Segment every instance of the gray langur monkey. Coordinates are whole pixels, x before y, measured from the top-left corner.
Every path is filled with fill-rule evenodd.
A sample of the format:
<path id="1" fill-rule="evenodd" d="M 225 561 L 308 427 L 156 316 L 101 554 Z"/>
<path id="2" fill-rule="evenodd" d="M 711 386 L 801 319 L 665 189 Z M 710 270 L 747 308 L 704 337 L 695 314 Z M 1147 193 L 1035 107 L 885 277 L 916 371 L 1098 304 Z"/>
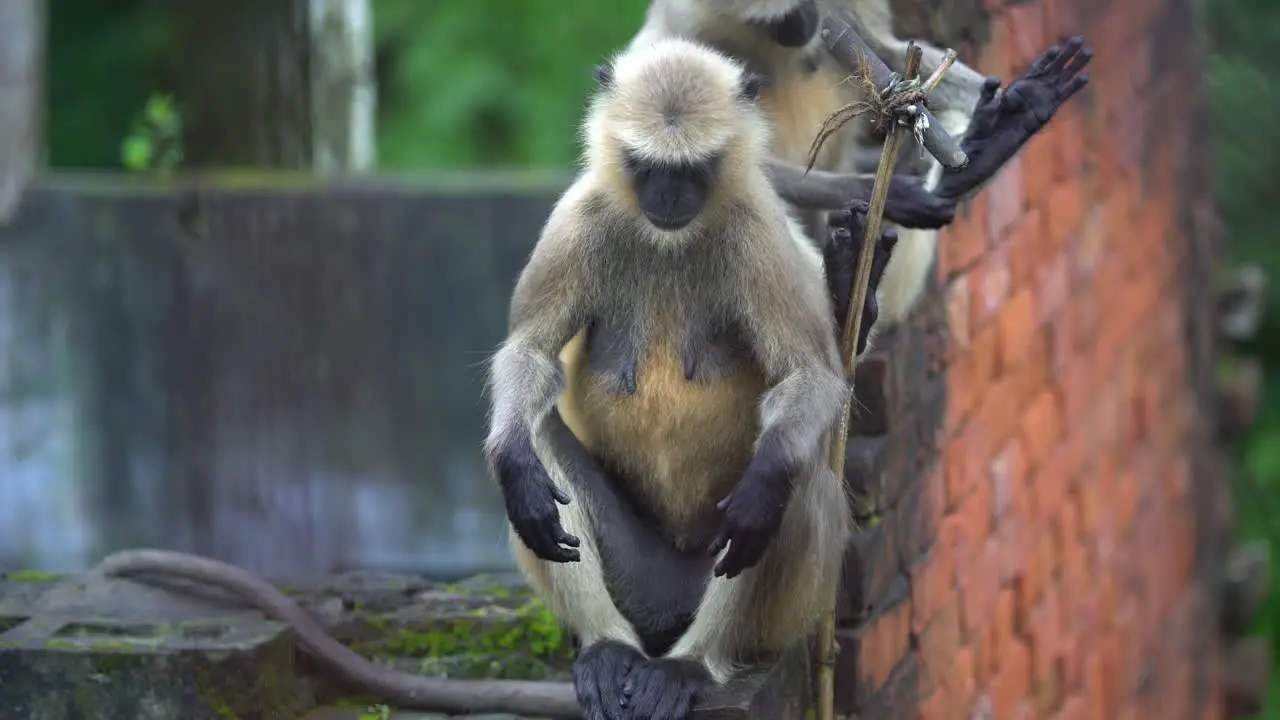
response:
<path id="1" fill-rule="evenodd" d="M 774 182 L 785 199 L 805 213 L 806 229 L 815 240 L 827 239 L 825 214 L 836 178 L 858 177 L 858 124 L 849 124 L 827 141 L 808 178 L 803 173 L 810 147 L 823 121 L 841 106 L 857 99 L 858 84 L 845 81 L 848 74 L 830 55 L 818 34 L 824 12 L 842 10 L 871 49 L 893 70 L 902 72 L 908 43 L 894 36 L 889 0 L 652 0 L 645 23 L 628 47 L 635 48 L 665 37 L 682 37 L 703 42 L 731 56 L 765 78 L 761 99 L 775 126 L 772 146 Z M 1045 51 L 1026 74 L 1000 93 L 1000 78 L 986 77 L 961 62 L 954 64 L 927 101 L 944 130 L 960 140 L 970 162 L 960 170 L 947 170 L 930 158 L 924 187 L 953 214 L 957 200 L 979 189 L 1049 121 L 1060 106 L 1088 83 L 1088 76 L 1081 73 L 1093 54 L 1077 36 Z M 877 293 L 881 320 L 893 324 L 906 316 L 921 295 L 932 269 L 937 239 L 934 229 L 950 222 L 952 217 L 899 184 L 888 200 L 885 218 L 901 226 L 899 238 Z M 923 52 L 921 75 L 927 75 L 942 62 L 945 52 L 933 45 L 917 41 Z M 847 200 L 866 199 L 861 193 Z"/>
<path id="2" fill-rule="evenodd" d="M 766 170 L 769 124 L 758 103 L 761 83 L 732 59 L 698 43 L 670 37 L 623 52 L 597 71 L 599 86 L 584 124 L 584 169 L 555 205 L 512 293 L 509 334 L 491 361 L 491 424 L 484 451 L 507 507 L 512 549 L 522 573 L 582 644 L 574 669 L 576 693 L 586 718 L 680 720 L 704 690 L 808 637 L 834 597 L 852 519 L 842 482 L 827 465 L 830 433 L 847 392 L 820 255 L 771 185 Z M 557 354 L 577 335 L 582 349 L 561 366 Z"/>

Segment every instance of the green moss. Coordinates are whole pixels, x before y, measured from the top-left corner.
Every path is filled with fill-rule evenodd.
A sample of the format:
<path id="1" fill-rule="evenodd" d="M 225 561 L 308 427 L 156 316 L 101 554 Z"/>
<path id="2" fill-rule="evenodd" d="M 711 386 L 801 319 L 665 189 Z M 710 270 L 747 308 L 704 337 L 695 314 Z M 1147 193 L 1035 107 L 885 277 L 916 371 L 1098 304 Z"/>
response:
<path id="1" fill-rule="evenodd" d="M 422 673 L 469 677 L 536 678 L 551 677 L 572 662 L 572 652 L 556 619 L 540 599 L 530 598 L 514 610 L 513 617 L 485 621 L 491 612 L 481 607 L 471 612 L 471 616 L 440 621 L 429 627 L 388 630 L 378 640 L 353 645 L 355 651 L 374 658 L 410 658 L 419 660 Z"/>
<path id="2" fill-rule="evenodd" d="M 55 581 L 61 579 L 62 575 L 58 573 L 39 571 L 12 571 L 0 575 L 3 580 L 11 582 L 44 582 Z"/>

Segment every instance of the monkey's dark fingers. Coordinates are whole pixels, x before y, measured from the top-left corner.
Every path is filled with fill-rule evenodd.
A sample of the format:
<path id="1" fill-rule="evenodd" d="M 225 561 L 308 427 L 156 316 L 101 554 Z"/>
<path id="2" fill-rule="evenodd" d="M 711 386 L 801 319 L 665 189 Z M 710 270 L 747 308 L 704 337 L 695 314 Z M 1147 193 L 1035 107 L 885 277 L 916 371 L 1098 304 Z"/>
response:
<path id="1" fill-rule="evenodd" d="M 571 501 L 570 497 L 561 489 L 553 483 L 548 483 L 549 490 L 554 500 L 561 505 L 569 505 Z"/>
<path id="2" fill-rule="evenodd" d="M 719 554 L 729 544 L 730 536 L 728 529 L 721 529 L 708 550 L 708 555 L 713 557 Z"/>
<path id="3" fill-rule="evenodd" d="M 994 98 L 1002 83 L 1001 78 L 994 76 L 987 76 L 984 81 L 980 92 L 979 105 L 990 103 Z"/>
<path id="4" fill-rule="evenodd" d="M 556 540 L 558 544 L 566 545 L 572 548 L 576 548 L 580 546 L 580 540 L 577 536 L 567 533 L 561 526 L 556 529 L 558 534 Z"/>
<path id="5" fill-rule="evenodd" d="M 715 567 L 713 573 L 715 577 L 735 578 L 743 571 L 757 562 L 762 552 L 761 542 L 746 535 L 733 538 L 728 551 Z"/>
<path id="6" fill-rule="evenodd" d="M 1087 85 L 1090 79 L 1088 73 L 1084 73 L 1072 78 L 1060 92 L 1061 102 L 1065 102 Z"/>
<path id="7" fill-rule="evenodd" d="M 1061 51 L 1045 66 L 1044 71 L 1047 74 L 1056 74 L 1061 73 L 1063 68 L 1078 54 L 1083 47 L 1084 43 L 1082 36 L 1074 36 L 1061 41 Z"/>
<path id="8" fill-rule="evenodd" d="M 1086 48 L 1073 57 L 1062 69 L 1059 74 L 1062 78 L 1073 77 L 1079 73 L 1089 64 L 1093 57 L 1092 49 Z"/>
<path id="9" fill-rule="evenodd" d="M 1050 73 L 1062 55 L 1062 48 L 1058 45 L 1053 45 L 1047 49 L 1034 61 L 1024 77 L 1032 78 L 1041 76 Z"/>

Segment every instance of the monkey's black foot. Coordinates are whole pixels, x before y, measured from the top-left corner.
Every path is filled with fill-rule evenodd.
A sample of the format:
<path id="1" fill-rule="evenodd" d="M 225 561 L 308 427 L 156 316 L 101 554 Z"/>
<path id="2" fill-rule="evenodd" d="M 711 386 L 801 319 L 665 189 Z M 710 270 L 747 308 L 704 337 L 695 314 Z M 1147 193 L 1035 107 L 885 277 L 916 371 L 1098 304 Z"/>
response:
<path id="1" fill-rule="evenodd" d="M 645 661 L 644 655 L 632 647 L 620 643 L 601 642 L 584 649 L 573 664 L 574 688 L 584 720 L 628 720 L 631 716 L 626 706 L 627 700 L 623 689 L 629 675 L 638 664 Z"/>
<path id="2" fill-rule="evenodd" d="M 778 45 L 790 48 L 796 48 L 806 46 L 817 32 L 821 20 L 819 10 L 814 0 L 804 0 L 783 17 L 766 21 L 758 21 L 753 23 Z"/>
<path id="3" fill-rule="evenodd" d="M 970 160 L 964 168 L 945 172 L 934 193 L 945 198 L 957 198 L 985 183 L 1037 133 L 1051 120 L 1061 106 L 1088 84 L 1089 78 L 1083 70 L 1092 58 L 1092 50 L 1084 45 L 1083 37 L 1076 36 L 1050 48 L 1035 61 L 1029 71 L 998 95 L 1000 79 L 988 77 L 973 115 L 971 127 L 961 146 Z"/>
<path id="4" fill-rule="evenodd" d="M 685 720 L 701 695 L 715 683 L 703 664 L 697 661 L 681 659 L 659 658 L 639 662 L 633 668 L 624 685 L 623 692 L 630 718 L 637 720 Z"/>
<path id="5" fill-rule="evenodd" d="M 829 235 L 824 254 L 827 281 L 836 314 L 837 327 L 842 327 L 847 314 L 856 277 L 858 261 L 865 237 L 869 202 L 855 201 L 844 210 L 832 214 L 829 220 Z M 856 351 L 860 355 L 865 352 L 872 328 L 878 319 L 878 304 L 876 293 L 898 239 L 897 230 L 890 229 L 881 232 L 872 259 L 870 282 L 863 305 Z"/>
<path id="6" fill-rule="evenodd" d="M 885 207 L 885 219 L 908 228 L 935 229 L 949 225 L 954 220 L 957 204 L 955 200 L 938 196 L 924 188 L 924 178 L 916 176 L 894 175 L 891 179 Z"/>

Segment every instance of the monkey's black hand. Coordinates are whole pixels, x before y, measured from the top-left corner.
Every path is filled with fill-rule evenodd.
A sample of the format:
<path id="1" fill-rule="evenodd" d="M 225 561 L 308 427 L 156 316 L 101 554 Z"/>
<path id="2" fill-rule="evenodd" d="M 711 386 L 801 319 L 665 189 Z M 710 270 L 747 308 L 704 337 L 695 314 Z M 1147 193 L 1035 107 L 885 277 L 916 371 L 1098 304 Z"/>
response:
<path id="1" fill-rule="evenodd" d="M 825 267 L 828 286 L 836 313 L 837 327 L 842 327 L 848 311 L 857 271 L 858 260 L 866 235 L 866 214 L 869 209 L 869 202 L 856 201 L 843 210 L 832 214 L 829 220 L 829 238 L 824 250 Z M 870 282 L 862 310 L 856 353 L 860 355 L 865 352 L 871 330 L 878 319 L 878 302 L 876 292 L 898 239 L 897 231 L 891 229 L 881 232 L 872 260 Z"/>
<path id="2" fill-rule="evenodd" d="M 821 19 L 819 10 L 814 0 L 805 0 L 783 17 L 769 21 L 760 21 L 753 23 L 775 42 L 784 47 L 794 48 L 805 46 L 817 32 Z"/>
<path id="3" fill-rule="evenodd" d="M 584 720 L 629 720 L 630 716 L 625 705 L 627 701 L 624 691 L 624 684 L 636 665 L 645 661 L 644 655 L 634 648 L 620 643 L 610 642 L 599 642 L 581 651 L 573 666 L 574 688 Z"/>
<path id="4" fill-rule="evenodd" d="M 704 665 L 697 661 L 682 659 L 659 658 L 642 660 L 635 665 L 624 684 L 623 691 L 630 717 L 636 720 L 685 720 L 701 694 L 714 683 Z"/>
<path id="5" fill-rule="evenodd" d="M 1059 108 L 1088 83 L 1089 75 L 1081 72 L 1092 58 L 1092 50 L 1084 46 L 1084 38 L 1076 36 L 1050 48 L 1035 61 L 1029 71 L 997 96 L 1000 79 L 988 76 L 973 116 L 971 127 L 962 144 L 970 160 L 964 168 L 945 172 L 934 193 L 944 198 L 957 198 L 985 183 L 1037 133 L 1050 121 Z"/>
<path id="6" fill-rule="evenodd" d="M 562 528 L 556 503 L 568 505 L 571 498 L 554 484 L 543 465 L 534 452 L 532 441 L 526 437 L 512 442 L 494 455 L 493 462 L 509 519 L 516 533 L 527 547 L 539 558 L 554 562 L 575 562 L 580 561 L 579 538 L 568 533 Z"/>
<path id="7" fill-rule="evenodd" d="M 924 188 L 924 179 L 916 176 L 894 175 L 891 179 L 889 191 L 886 200 L 884 217 L 890 221 L 908 228 L 925 229 L 937 229 L 948 225 L 954 221 L 957 204 L 955 200 L 938 196 Z"/>
<path id="8" fill-rule="evenodd" d="M 722 528 L 708 551 L 714 557 L 727 547 L 727 551 L 714 568 L 714 576 L 732 578 L 759 562 L 779 529 L 792 489 L 792 477 L 796 469 L 781 450 L 780 441 L 767 438 L 761 442 L 744 474 L 727 497 L 716 506 L 722 512 Z"/>

